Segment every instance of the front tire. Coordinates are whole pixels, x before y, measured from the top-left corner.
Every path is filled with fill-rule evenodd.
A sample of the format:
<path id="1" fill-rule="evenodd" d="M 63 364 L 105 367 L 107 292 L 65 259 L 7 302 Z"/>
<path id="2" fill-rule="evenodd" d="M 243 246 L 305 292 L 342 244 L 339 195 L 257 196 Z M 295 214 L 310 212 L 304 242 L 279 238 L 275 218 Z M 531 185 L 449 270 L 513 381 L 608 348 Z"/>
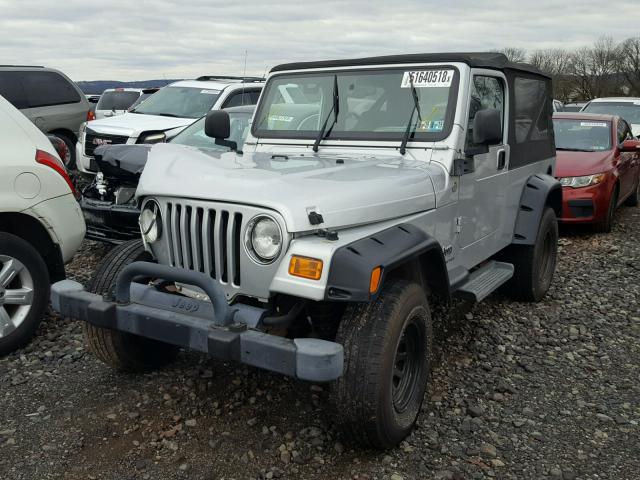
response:
<path id="1" fill-rule="evenodd" d="M 595 226 L 595 231 L 602 233 L 610 233 L 612 230 L 614 218 L 615 209 L 617 205 L 618 199 L 618 188 L 617 185 L 611 195 L 605 219 L 600 223 Z"/>
<path id="2" fill-rule="evenodd" d="M 31 339 L 42 319 L 49 300 L 50 284 L 49 272 L 44 261 L 36 249 L 26 241 L 14 235 L 0 232 L 0 356 L 5 355 L 23 346 Z"/>
<path id="3" fill-rule="evenodd" d="M 100 360 L 117 370 L 128 372 L 143 372 L 159 368 L 174 360 L 179 349 L 172 345 L 124 332 L 98 327 L 85 321 L 84 326 L 84 333 L 88 347 Z M 121 271 L 129 264 L 136 261 L 151 261 L 151 255 L 145 251 L 141 240 L 133 240 L 115 247 L 105 256 L 91 282 L 88 289 L 93 293 L 113 295 L 115 290 L 115 283 Z"/>
<path id="4" fill-rule="evenodd" d="M 338 424 L 346 437 L 364 446 L 384 449 L 393 447 L 409 435 L 416 421 L 423 399 L 430 371 L 433 340 L 430 309 L 423 289 L 419 285 L 402 280 L 391 280 L 384 285 L 377 299 L 367 304 L 354 304 L 347 307 L 338 330 L 336 341 L 344 346 L 345 354 L 345 374 L 332 385 L 332 398 L 336 412 Z"/>
<path id="5" fill-rule="evenodd" d="M 531 245 L 511 245 L 498 255 L 498 259 L 514 264 L 514 276 L 500 288 L 504 293 L 517 300 L 533 302 L 540 301 L 546 294 L 550 286 L 557 263 L 558 233 L 558 226 L 555 211 L 548 206 L 543 213 L 540 221 L 535 243 Z"/>
<path id="6" fill-rule="evenodd" d="M 639 178 L 635 189 L 633 193 L 626 199 L 625 204 L 627 206 L 638 206 L 640 203 L 640 178 Z"/>

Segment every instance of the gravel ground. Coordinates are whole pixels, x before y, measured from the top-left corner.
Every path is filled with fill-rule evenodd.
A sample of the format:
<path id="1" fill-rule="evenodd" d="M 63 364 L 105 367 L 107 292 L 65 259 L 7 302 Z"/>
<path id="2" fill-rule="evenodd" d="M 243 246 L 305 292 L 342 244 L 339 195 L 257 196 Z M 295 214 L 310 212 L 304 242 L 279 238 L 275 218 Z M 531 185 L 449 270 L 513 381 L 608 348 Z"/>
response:
<path id="1" fill-rule="evenodd" d="M 147 375 L 117 375 L 84 350 L 80 324 L 49 313 L 32 345 L 0 361 L 0 479 L 249 479 L 253 478 L 450 479 L 510 478 L 517 479 L 639 479 L 640 464 L 640 208 L 622 208 L 611 235 L 597 235 L 582 231 L 563 232 L 559 267 L 550 292 L 543 302 L 535 305 L 511 302 L 497 295 L 472 309 L 462 308 L 441 328 L 442 348 L 417 429 L 399 448 L 388 452 L 363 451 L 341 443 L 324 410 L 327 389 L 252 369 L 208 361 L 198 355 L 183 353 L 172 367 Z M 106 249 L 88 241 L 68 268 L 71 276 L 85 283 Z"/>

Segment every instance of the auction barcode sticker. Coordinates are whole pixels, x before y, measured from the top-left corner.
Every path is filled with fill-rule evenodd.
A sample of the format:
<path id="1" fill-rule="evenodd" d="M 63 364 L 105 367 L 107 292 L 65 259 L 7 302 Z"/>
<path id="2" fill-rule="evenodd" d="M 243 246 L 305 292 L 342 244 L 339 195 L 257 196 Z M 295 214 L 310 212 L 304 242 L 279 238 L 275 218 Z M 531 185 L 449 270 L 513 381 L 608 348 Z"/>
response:
<path id="1" fill-rule="evenodd" d="M 609 125 L 605 122 L 581 122 L 580 125 L 582 127 L 603 127 L 607 128 L 608 126 Z"/>
<path id="2" fill-rule="evenodd" d="M 412 84 L 416 88 L 427 88 L 448 87 L 451 85 L 454 75 L 454 70 L 435 70 L 413 71 L 405 71 L 401 83 L 401 88 L 410 88 Z"/>
<path id="3" fill-rule="evenodd" d="M 220 91 L 218 90 L 201 90 L 200 92 L 201 94 L 205 94 L 216 95 L 220 93 Z"/>

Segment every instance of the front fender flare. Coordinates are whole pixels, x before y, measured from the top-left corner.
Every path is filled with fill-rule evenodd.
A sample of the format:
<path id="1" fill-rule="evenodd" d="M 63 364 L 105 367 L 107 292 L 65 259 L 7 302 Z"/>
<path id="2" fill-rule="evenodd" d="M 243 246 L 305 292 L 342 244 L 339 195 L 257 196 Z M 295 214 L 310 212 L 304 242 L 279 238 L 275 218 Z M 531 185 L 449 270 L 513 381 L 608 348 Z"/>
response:
<path id="1" fill-rule="evenodd" d="M 512 243 L 514 244 L 531 245 L 535 244 L 539 223 L 546 206 L 554 209 L 557 217 L 560 217 L 562 208 L 562 187 L 558 180 L 549 175 L 543 174 L 536 174 L 528 178 L 524 186 L 519 205 L 519 209 L 515 224 L 514 233 Z"/>
<path id="2" fill-rule="evenodd" d="M 380 265 L 383 269 L 381 284 L 385 281 L 385 277 L 397 267 L 412 261 L 418 262 L 428 284 L 435 287 L 436 293 L 449 295 L 449 280 L 442 248 L 436 240 L 424 231 L 411 224 L 399 224 L 341 247 L 335 252 L 332 258 L 325 295 L 325 300 L 336 301 L 369 302 L 375 298 L 378 292 L 371 294 L 369 290 L 371 271 Z"/>

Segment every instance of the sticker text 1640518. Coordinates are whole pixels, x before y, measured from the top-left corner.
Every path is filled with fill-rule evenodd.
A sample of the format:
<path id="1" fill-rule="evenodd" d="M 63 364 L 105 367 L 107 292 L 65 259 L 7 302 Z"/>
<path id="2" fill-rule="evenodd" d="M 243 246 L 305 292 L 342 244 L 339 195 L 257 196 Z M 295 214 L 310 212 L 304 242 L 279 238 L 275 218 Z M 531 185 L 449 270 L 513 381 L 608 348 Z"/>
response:
<path id="1" fill-rule="evenodd" d="M 412 84 L 416 88 L 425 88 L 448 87 L 451 85 L 454 75 L 454 70 L 448 69 L 450 70 L 435 70 L 413 71 L 406 71 L 404 72 L 401 84 L 401 88 L 410 88 Z"/>

